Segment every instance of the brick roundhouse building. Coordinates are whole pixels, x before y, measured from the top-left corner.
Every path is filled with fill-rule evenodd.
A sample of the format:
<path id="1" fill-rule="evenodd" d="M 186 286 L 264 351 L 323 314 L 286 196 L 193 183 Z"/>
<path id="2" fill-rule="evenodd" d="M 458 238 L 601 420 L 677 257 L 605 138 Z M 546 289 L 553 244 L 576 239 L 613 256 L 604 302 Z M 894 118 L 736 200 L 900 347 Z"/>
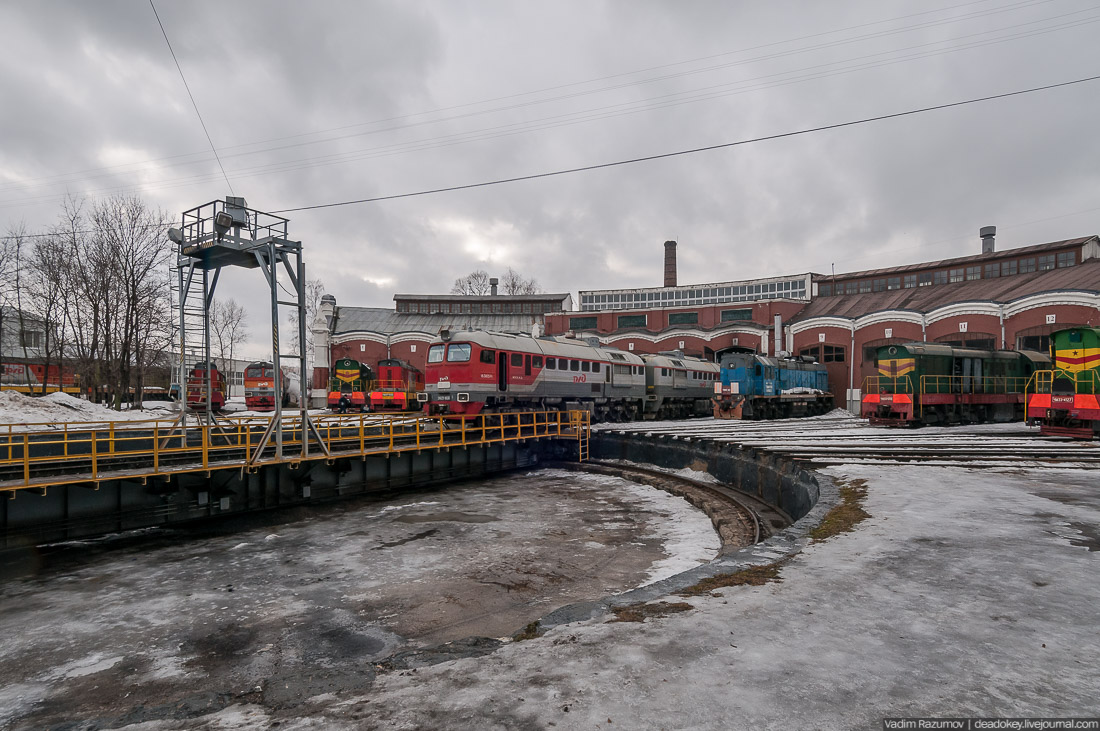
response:
<path id="1" fill-rule="evenodd" d="M 414 346 L 431 340 L 441 329 L 466 327 L 521 332 L 595 337 L 608 346 L 640 353 L 678 350 L 713 360 L 730 351 L 811 356 L 826 365 L 837 403 L 857 409 L 862 379 L 874 374 L 874 351 L 881 345 L 921 341 L 977 347 L 1046 350 L 1052 330 L 1074 325 L 1100 327 L 1100 240 L 1096 235 L 996 252 L 993 226 L 982 229 L 982 254 L 938 261 L 835 275 L 803 274 L 695 285 L 676 284 L 675 242 L 665 242 L 664 287 L 581 291 L 578 311 L 571 310 L 570 295 L 534 295 L 516 298 L 490 297 L 465 302 L 463 297 L 396 295 L 396 310 L 336 307 L 335 300 L 328 297 L 315 326 L 316 364 L 328 363 L 345 356 L 373 362 L 392 351 L 423 369 L 425 348 Z M 316 368 L 314 387 L 327 380 L 328 368 Z M 478 307 L 476 317 L 462 306 Z"/>

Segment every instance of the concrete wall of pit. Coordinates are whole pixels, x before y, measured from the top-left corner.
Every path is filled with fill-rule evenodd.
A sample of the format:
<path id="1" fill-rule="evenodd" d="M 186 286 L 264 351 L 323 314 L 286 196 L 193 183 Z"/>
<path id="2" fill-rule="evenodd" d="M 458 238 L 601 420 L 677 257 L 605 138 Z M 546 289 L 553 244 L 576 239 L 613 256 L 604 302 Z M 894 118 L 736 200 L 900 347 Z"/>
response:
<path id="1" fill-rule="evenodd" d="M 820 498 L 820 486 L 814 474 L 788 459 L 748 449 L 706 441 L 687 441 L 666 435 L 652 436 L 599 432 L 594 434 L 589 447 L 594 458 L 609 460 L 624 460 L 677 470 L 686 468 L 708 473 L 727 486 L 761 499 L 785 512 L 797 521 L 810 512 Z"/>

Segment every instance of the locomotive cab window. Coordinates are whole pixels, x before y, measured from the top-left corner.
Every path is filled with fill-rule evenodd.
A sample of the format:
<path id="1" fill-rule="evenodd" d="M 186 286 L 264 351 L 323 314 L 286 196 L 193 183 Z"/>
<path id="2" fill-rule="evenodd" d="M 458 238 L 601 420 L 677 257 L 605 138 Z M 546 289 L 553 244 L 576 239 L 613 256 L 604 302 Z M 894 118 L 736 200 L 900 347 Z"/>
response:
<path id="1" fill-rule="evenodd" d="M 523 354 L 519 353 L 512 353 L 511 356 L 511 363 L 510 363 L 512 367 L 523 367 Z"/>
<path id="2" fill-rule="evenodd" d="M 552 370 L 556 369 L 556 359 L 551 357 L 547 357 L 545 364 L 546 369 Z"/>
<path id="3" fill-rule="evenodd" d="M 495 351 L 486 349 L 481 351 L 480 356 L 480 363 L 492 364 L 496 362 L 496 355 Z"/>
<path id="4" fill-rule="evenodd" d="M 532 367 L 537 368 L 543 368 L 543 356 L 533 356 L 532 361 Z"/>
<path id="5" fill-rule="evenodd" d="M 1069 333 L 1068 340 L 1069 342 L 1078 343 L 1082 342 L 1082 333 L 1079 331 L 1072 331 Z"/>
<path id="6" fill-rule="evenodd" d="M 429 348 L 427 359 L 427 363 L 431 364 L 434 363 L 439 363 L 443 361 L 444 351 L 444 345 L 434 345 Z"/>
<path id="7" fill-rule="evenodd" d="M 471 357 L 471 345 L 467 343 L 453 344 L 448 346 L 447 355 L 448 362 L 468 362 Z"/>
<path id="8" fill-rule="evenodd" d="M 581 364 L 581 371 L 584 372 L 589 372 L 590 370 L 590 363 L 587 361 L 582 361 Z"/>
<path id="9" fill-rule="evenodd" d="M 580 371 L 580 362 L 576 360 L 570 360 L 570 371 Z"/>

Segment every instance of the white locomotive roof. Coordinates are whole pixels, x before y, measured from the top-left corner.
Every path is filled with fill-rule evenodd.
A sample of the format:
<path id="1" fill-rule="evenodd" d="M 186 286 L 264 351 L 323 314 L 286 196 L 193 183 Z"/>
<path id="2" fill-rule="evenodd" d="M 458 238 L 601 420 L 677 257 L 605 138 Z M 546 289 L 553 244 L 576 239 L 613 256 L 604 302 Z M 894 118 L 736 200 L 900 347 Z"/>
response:
<path id="1" fill-rule="evenodd" d="M 673 368 L 688 368 L 697 370 L 712 371 L 716 371 L 720 370 L 719 366 L 713 362 L 691 356 L 660 354 L 646 354 L 642 356 L 645 363 L 654 365 L 658 367 Z"/>
<path id="2" fill-rule="evenodd" d="M 557 337 L 545 337 L 535 338 L 531 336 L 485 331 L 460 331 L 451 333 L 447 341 L 440 338 L 432 341 L 431 345 L 468 342 L 487 348 L 536 354 L 541 354 L 545 356 L 607 361 L 643 365 L 643 360 L 639 356 L 627 351 L 604 347 L 594 347 L 576 339 Z"/>

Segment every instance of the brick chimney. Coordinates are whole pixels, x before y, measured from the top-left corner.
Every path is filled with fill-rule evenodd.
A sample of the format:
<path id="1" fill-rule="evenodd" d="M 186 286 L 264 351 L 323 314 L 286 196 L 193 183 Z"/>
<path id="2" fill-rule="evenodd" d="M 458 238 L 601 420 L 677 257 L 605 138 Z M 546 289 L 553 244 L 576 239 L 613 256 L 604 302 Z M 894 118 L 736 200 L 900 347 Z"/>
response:
<path id="1" fill-rule="evenodd" d="M 676 252 L 677 242 L 672 240 L 664 242 L 665 253 L 664 256 L 664 287 L 677 287 Z"/>

